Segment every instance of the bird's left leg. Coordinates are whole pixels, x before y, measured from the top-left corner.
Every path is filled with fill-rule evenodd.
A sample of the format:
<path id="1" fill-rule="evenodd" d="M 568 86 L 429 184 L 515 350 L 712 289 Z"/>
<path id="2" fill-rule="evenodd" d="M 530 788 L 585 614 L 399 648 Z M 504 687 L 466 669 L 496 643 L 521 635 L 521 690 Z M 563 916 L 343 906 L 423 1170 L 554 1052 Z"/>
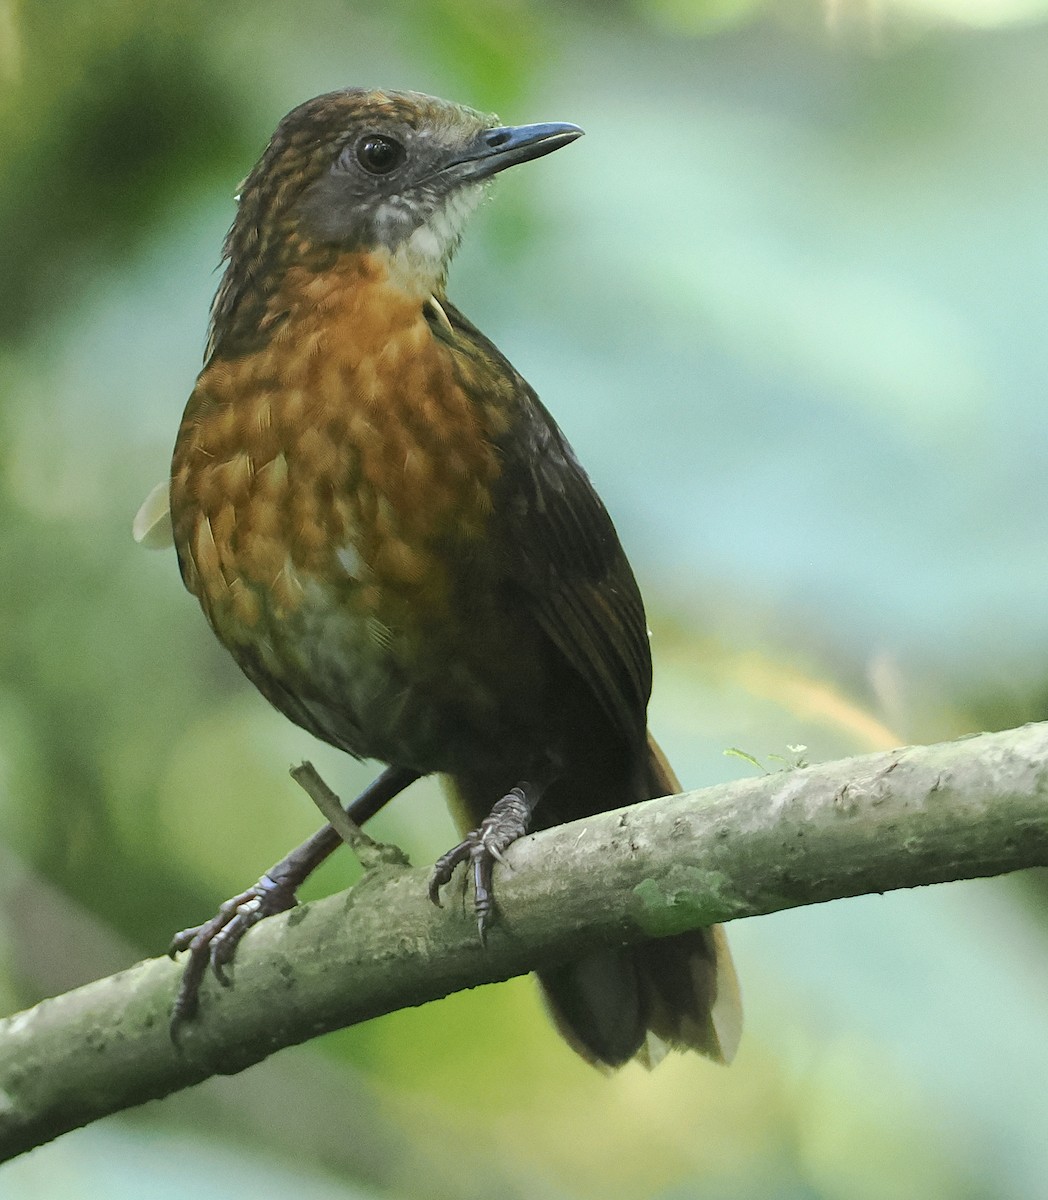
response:
<path id="1" fill-rule="evenodd" d="M 484 941 L 494 908 L 492 889 L 493 869 L 496 861 L 504 862 L 503 851 L 527 833 L 532 815 L 548 785 L 522 781 L 496 802 L 487 818 L 461 842 L 440 857 L 434 866 L 429 885 L 429 898 L 440 907 L 439 889 L 449 882 L 456 867 L 467 860 L 471 865 L 474 884 L 474 903 L 480 937 Z"/>
<path id="2" fill-rule="evenodd" d="M 171 957 L 182 951 L 189 951 L 181 981 L 172 1009 L 171 1025 L 173 1036 L 184 1022 L 197 1014 L 201 986 L 209 965 L 221 983 L 229 983 L 226 971 L 244 934 L 261 920 L 297 906 L 297 889 L 342 842 L 340 834 L 329 824 L 272 867 L 250 888 L 226 901 L 210 921 L 176 933 L 169 949 Z M 360 826 L 420 776 L 412 769 L 388 767 L 345 809 L 346 817 Z"/>

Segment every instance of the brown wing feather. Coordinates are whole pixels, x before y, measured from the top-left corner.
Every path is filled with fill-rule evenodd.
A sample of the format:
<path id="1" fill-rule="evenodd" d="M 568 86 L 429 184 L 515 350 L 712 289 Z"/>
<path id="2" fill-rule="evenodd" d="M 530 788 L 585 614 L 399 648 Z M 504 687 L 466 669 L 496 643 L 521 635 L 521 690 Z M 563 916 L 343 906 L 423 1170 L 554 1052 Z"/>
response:
<path id="1" fill-rule="evenodd" d="M 651 692 L 651 660 L 643 602 L 632 571 L 608 513 L 560 429 L 533 391 L 494 346 L 451 305 L 444 303 L 454 329 L 469 338 L 469 352 L 497 362 L 504 377 L 513 381 L 515 414 L 510 432 L 498 447 L 503 463 L 495 505 L 495 520 L 504 524 L 495 541 L 505 550 L 505 576 L 524 593 L 539 626 L 584 679 L 618 729 L 639 751 L 644 745 L 647 703 Z"/>
<path id="2" fill-rule="evenodd" d="M 557 426 L 535 396 L 529 393 L 525 402 L 534 408 L 535 417 L 525 423 L 530 434 L 518 451 L 521 458 L 506 465 L 506 476 L 527 504 L 512 506 L 511 542 L 518 554 L 516 578 L 530 594 L 538 622 L 591 688 L 619 729 L 636 745 L 643 742 L 651 683 L 651 663 L 645 614 L 639 590 L 609 515 Z"/>

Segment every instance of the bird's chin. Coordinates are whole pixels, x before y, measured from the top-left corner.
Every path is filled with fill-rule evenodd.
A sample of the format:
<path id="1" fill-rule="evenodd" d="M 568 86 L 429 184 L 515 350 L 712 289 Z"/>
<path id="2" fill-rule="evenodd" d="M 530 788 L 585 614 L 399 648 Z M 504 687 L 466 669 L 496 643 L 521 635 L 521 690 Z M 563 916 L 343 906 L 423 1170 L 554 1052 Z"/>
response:
<path id="1" fill-rule="evenodd" d="M 484 186 L 479 183 L 468 183 L 456 188 L 421 221 L 404 236 L 386 243 L 390 254 L 391 278 L 405 291 L 425 297 L 441 286 L 446 276 L 449 261 L 458 244 L 467 221 L 483 198 Z"/>

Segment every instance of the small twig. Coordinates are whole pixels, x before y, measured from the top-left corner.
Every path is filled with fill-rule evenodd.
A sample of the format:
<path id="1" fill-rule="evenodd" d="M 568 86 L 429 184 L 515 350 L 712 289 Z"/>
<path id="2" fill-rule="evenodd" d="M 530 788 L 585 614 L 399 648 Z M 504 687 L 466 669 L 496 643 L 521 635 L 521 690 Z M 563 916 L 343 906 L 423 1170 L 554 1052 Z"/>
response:
<path id="1" fill-rule="evenodd" d="M 290 775 L 314 802 L 322 814 L 354 854 L 366 872 L 382 865 L 411 866 L 407 855 L 397 846 L 375 840 L 349 817 L 339 798 L 328 786 L 310 762 L 306 761 L 290 770 Z"/>

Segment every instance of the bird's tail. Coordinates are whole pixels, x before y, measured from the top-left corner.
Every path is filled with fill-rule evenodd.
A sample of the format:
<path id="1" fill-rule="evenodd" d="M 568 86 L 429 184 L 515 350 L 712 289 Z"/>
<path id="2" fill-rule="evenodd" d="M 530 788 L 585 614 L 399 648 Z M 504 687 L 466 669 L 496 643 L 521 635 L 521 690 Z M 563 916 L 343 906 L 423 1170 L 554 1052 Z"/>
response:
<path id="1" fill-rule="evenodd" d="M 693 1049 L 717 1062 L 728 1063 L 733 1059 L 741 1035 L 742 1015 L 739 988 L 725 934 L 719 925 L 633 946 L 597 952 L 566 966 L 541 972 L 539 978 L 550 1012 L 560 1032 L 574 1049 L 597 1066 L 616 1068 L 635 1058 L 652 1068 L 670 1048 Z M 649 735 L 648 796 L 655 797 L 680 791 L 679 783 L 658 746 Z"/>

